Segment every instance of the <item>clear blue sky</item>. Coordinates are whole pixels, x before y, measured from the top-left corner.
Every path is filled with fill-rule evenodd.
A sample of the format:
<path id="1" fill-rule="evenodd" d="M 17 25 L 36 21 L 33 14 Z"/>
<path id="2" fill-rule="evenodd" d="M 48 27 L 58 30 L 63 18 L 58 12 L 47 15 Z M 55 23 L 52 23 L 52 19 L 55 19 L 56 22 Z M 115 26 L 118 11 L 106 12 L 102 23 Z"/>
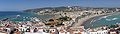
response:
<path id="1" fill-rule="evenodd" d="M 70 6 L 68 5 L 73 6 L 84 6 L 89 7 L 87 6 L 96 7 L 120 7 L 120 0 L 0 0 L 0 11 L 8 11 L 21 10 L 32 8 L 46 7 L 50 7 L 59 6 Z"/>

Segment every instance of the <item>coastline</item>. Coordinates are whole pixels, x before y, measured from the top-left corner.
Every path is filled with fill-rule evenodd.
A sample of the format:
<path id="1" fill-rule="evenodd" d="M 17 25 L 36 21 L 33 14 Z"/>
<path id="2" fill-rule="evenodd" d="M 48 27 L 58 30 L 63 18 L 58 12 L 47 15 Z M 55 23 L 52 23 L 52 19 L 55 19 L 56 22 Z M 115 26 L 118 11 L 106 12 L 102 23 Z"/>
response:
<path id="1" fill-rule="evenodd" d="M 109 15 L 112 15 L 110 14 L 105 14 L 107 15 L 103 14 L 105 15 L 101 15 L 92 17 L 85 21 L 84 22 L 82 25 L 83 25 L 89 22 L 92 23 L 90 22 L 96 19 L 96 17 L 101 17 Z"/>
<path id="2" fill-rule="evenodd" d="M 89 23 L 93 20 L 97 18 L 95 17 L 100 17 L 110 15 L 118 12 L 113 12 L 115 13 L 110 13 L 97 15 L 93 15 L 87 16 L 78 20 L 78 23 L 73 23 L 77 25 L 73 25 L 71 26 L 76 27 L 83 26 L 85 24 Z"/>

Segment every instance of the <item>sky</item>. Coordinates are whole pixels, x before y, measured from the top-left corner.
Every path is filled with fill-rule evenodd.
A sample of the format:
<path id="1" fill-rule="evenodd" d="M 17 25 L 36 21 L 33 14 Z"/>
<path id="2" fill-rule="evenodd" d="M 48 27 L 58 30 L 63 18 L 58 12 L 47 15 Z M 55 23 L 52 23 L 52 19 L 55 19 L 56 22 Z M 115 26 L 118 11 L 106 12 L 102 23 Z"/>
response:
<path id="1" fill-rule="evenodd" d="M 28 9 L 40 8 L 45 7 L 53 7 L 66 6 L 78 6 L 91 7 L 120 7 L 120 0 L 0 0 L 0 11 L 18 11 Z"/>

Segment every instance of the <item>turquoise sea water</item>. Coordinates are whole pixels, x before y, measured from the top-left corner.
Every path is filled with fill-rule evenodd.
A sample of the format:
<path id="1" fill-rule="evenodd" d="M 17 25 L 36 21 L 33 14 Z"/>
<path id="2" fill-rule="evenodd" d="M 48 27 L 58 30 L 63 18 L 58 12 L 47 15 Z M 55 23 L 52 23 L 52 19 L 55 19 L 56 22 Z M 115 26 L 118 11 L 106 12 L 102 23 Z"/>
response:
<path id="1" fill-rule="evenodd" d="M 89 23 L 84 24 L 85 28 L 92 27 L 94 28 L 99 27 L 104 25 L 108 25 L 108 26 L 118 23 L 120 23 L 120 13 L 116 13 L 114 14 L 105 16 L 99 17 L 97 17 Z"/>
<path id="2" fill-rule="evenodd" d="M 84 24 L 85 28 L 91 27 L 95 27 L 93 28 L 98 27 L 105 25 L 109 25 L 109 26 L 113 24 L 120 23 L 120 13 L 116 13 L 114 14 L 100 17 L 95 17 L 95 18 L 92 22 L 88 23 L 86 23 Z M 2 12 L 4 11 L 1 12 L 0 10 L 0 20 L 6 18 L 13 17 L 19 15 L 21 16 L 18 18 L 12 18 L 9 20 L 14 21 L 30 21 L 30 19 L 28 18 L 22 18 L 25 17 L 37 17 L 43 19 L 52 17 L 54 15 L 37 15 L 33 13 L 24 12 L 16 11 L 18 12 L 14 11 L 10 12 L 12 11 L 8 11 Z"/>
<path id="3" fill-rule="evenodd" d="M 11 20 L 9 21 L 30 21 L 30 18 L 23 18 L 26 17 L 37 17 L 43 19 L 52 17 L 54 15 L 37 15 L 33 13 L 24 12 L 18 11 L 0 11 L 0 20 L 5 18 L 14 17 L 9 19 Z M 18 15 L 20 15 L 20 17 L 18 18 L 14 18 Z"/>

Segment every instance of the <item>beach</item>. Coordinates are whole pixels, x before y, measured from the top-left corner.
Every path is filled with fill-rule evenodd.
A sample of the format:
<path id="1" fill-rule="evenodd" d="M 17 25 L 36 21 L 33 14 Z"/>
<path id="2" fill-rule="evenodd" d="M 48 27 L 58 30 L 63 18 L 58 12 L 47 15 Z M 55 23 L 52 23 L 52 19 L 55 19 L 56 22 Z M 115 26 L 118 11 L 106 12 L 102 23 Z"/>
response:
<path id="1" fill-rule="evenodd" d="M 115 13 L 109 13 L 105 14 L 93 15 L 86 16 L 82 18 L 81 17 L 78 21 L 78 23 L 73 23 L 76 24 L 71 26 L 76 27 L 83 26 L 85 24 L 89 23 L 97 17 L 99 17 L 109 15 L 114 14 Z"/>

